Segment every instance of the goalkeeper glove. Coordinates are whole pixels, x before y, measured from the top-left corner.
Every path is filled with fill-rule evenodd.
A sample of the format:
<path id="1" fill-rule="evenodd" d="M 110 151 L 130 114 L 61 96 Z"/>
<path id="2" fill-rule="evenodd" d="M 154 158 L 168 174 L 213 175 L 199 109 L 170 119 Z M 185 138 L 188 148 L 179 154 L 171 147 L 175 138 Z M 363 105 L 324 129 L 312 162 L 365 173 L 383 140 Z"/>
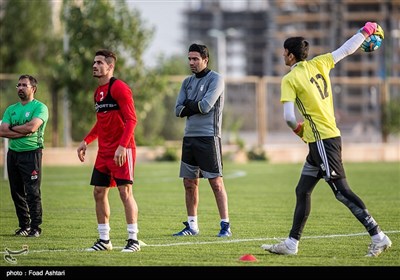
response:
<path id="1" fill-rule="evenodd" d="M 363 31 L 369 36 L 373 34 L 377 31 L 377 25 L 378 27 L 377 23 L 373 22 L 367 22 L 361 30 Z"/>
<path id="2" fill-rule="evenodd" d="M 293 128 L 293 132 L 301 138 L 303 138 L 304 128 L 304 122 L 298 122 L 297 126 L 294 130 Z"/>

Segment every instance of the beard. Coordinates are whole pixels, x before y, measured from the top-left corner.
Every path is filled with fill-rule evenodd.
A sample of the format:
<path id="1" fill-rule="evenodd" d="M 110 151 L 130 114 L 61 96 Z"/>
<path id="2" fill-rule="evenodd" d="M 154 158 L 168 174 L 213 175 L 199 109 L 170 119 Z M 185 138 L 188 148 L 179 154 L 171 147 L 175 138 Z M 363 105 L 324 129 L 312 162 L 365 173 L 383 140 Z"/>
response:
<path id="1" fill-rule="evenodd" d="M 28 98 L 27 94 L 24 92 L 21 91 L 19 92 L 18 93 L 19 98 L 23 101 L 27 100 Z"/>

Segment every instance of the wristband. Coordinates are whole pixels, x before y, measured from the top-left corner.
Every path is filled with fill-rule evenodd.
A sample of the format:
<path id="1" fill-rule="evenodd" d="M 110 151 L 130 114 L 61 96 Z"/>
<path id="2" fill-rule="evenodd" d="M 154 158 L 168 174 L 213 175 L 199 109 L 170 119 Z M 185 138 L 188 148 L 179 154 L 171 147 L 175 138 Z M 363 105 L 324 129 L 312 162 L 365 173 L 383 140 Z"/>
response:
<path id="1" fill-rule="evenodd" d="M 372 22 L 367 22 L 362 29 L 365 33 L 369 36 L 375 32 L 377 28 L 377 24 Z"/>

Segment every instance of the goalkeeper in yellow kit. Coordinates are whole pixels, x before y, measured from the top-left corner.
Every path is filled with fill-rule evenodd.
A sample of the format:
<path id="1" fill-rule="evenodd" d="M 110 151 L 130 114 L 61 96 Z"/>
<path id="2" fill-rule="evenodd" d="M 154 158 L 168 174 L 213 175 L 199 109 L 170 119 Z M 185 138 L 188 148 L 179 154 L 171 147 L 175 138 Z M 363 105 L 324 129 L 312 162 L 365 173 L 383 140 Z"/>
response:
<path id="1" fill-rule="evenodd" d="M 324 54 L 307 61 L 309 43 L 302 37 L 292 37 L 285 40 L 283 57 L 286 65 L 290 67 L 290 72 L 283 77 L 281 85 L 281 101 L 284 107 L 284 118 L 289 127 L 308 145 L 309 151 L 296 188 L 296 204 L 294 212 L 292 227 L 288 237 L 280 243 L 271 245 L 265 244 L 260 247 L 272 253 L 287 255 L 297 255 L 299 241 L 311 209 L 311 194 L 318 181 L 323 178 L 330 186 L 337 200 L 344 204 L 363 225 L 370 235 L 372 240 L 366 256 L 373 257 L 377 256 L 390 247 L 392 243 L 388 236 L 381 231 L 380 227 L 368 211 L 362 200 L 352 191 L 347 182 L 344 168 L 342 163 L 341 146 L 341 135 L 335 120 L 331 85 L 329 75 L 330 71 L 337 62 L 356 51 L 367 37 L 374 33 L 383 36 L 383 31 L 376 23 L 369 22 L 339 48 L 331 53 Z M 295 104 L 305 121 L 299 122 L 295 116 Z"/>

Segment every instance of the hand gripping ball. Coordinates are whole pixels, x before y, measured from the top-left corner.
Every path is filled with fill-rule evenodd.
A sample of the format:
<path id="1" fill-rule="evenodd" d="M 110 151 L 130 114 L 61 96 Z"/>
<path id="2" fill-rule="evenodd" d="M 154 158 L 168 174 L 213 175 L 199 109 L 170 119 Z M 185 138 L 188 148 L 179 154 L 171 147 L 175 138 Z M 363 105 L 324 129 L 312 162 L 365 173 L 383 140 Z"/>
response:
<path id="1" fill-rule="evenodd" d="M 376 32 L 372 34 L 364 40 L 364 41 L 360 47 L 361 50 L 365 52 L 372 52 L 380 48 L 384 38 L 384 32 L 382 28 L 378 24 Z"/>

